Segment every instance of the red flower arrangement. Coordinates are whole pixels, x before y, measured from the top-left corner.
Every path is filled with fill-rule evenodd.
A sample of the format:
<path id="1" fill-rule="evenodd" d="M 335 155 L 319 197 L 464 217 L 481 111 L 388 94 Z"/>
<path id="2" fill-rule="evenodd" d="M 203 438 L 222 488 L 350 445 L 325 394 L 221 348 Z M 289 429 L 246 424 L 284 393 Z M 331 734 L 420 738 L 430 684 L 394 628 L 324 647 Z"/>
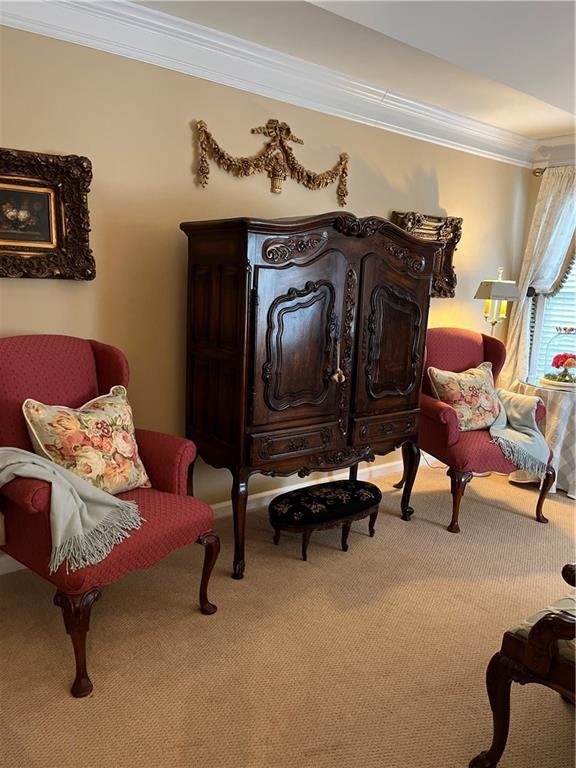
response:
<path id="1" fill-rule="evenodd" d="M 576 365 L 576 355 L 573 353 L 559 353 L 553 357 L 551 363 L 552 367 L 559 369 L 559 373 L 546 373 L 543 380 L 545 380 L 567 384 L 574 386 L 576 385 L 576 377 L 575 373 Z"/>
<path id="2" fill-rule="evenodd" d="M 573 353 L 561 353 L 554 356 L 551 365 L 555 368 L 572 368 L 576 366 L 576 359 Z"/>

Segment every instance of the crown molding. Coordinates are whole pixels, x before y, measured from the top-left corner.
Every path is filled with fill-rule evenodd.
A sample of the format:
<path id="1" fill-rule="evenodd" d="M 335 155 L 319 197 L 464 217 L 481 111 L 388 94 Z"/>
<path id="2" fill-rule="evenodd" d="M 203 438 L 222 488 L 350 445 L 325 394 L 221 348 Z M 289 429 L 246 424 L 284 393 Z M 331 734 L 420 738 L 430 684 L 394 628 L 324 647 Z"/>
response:
<path id="1" fill-rule="evenodd" d="M 533 154 L 533 167 L 556 167 L 561 166 L 574 165 L 576 161 L 575 134 L 564 135 L 543 139 L 537 142 L 536 148 Z"/>
<path id="2" fill-rule="evenodd" d="M 532 156 L 539 142 L 499 128 L 395 94 L 347 75 L 171 15 L 123 0 L 91 2 L 72 0 L 43 0 L 31 3 L 8 1 L 2 3 L 0 21 L 5 26 L 77 44 L 157 66 L 324 113 L 362 123 L 449 148 L 524 167 L 532 167 Z"/>

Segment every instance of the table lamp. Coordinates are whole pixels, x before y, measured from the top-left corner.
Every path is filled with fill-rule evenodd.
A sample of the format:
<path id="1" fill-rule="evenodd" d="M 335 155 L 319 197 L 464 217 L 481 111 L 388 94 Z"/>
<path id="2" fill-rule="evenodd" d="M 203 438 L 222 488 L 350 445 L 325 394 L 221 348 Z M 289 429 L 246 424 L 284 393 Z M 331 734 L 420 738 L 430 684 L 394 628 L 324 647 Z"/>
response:
<path id="1" fill-rule="evenodd" d="M 480 284 L 474 297 L 476 299 L 485 299 L 484 312 L 484 318 L 491 326 L 491 335 L 494 335 L 494 329 L 497 324 L 505 319 L 507 314 L 508 302 L 517 301 L 520 297 L 515 281 L 507 280 L 503 280 L 503 269 L 501 266 L 498 270 L 498 276 L 496 280 L 483 280 Z"/>

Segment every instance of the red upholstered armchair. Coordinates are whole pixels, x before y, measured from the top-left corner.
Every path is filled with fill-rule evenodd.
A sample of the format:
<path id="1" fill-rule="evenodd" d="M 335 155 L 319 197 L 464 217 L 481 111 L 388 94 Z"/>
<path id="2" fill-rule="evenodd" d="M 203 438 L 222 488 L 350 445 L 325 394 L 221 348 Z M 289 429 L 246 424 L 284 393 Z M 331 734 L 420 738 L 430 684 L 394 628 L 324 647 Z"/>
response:
<path id="1" fill-rule="evenodd" d="M 205 554 L 200 590 L 200 608 L 203 613 L 212 614 L 217 608 L 208 601 L 207 585 L 219 551 L 219 539 L 212 530 L 213 510 L 200 500 L 186 495 L 189 465 L 195 460 L 196 449 L 192 441 L 151 431 L 135 430 L 139 451 L 153 487 L 136 489 L 119 495 L 137 502 L 145 522 L 98 564 L 68 573 L 64 564 L 53 574 L 49 573 L 51 546 L 50 519 L 50 484 L 18 477 L 0 488 L 0 511 L 4 516 L 6 543 L 0 549 L 55 585 L 57 591 L 53 602 L 62 609 L 66 631 L 72 639 L 76 663 L 76 675 L 71 691 L 74 697 L 86 696 L 93 690 L 86 666 L 86 640 L 92 604 L 101 597 L 100 587 L 113 582 L 128 573 L 152 566 L 175 549 L 197 541 L 205 547 Z M 45 403 L 78 407 L 117 384 L 127 386 L 129 377 L 128 362 L 120 350 L 98 342 L 65 336 L 47 335 L 0 337 L 0 446 L 32 450 L 21 408 L 23 402 L 28 396 Z"/>
<path id="2" fill-rule="evenodd" d="M 492 443 L 488 429 L 459 432 L 457 414 L 453 408 L 433 396 L 428 376 L 425 370 L 422 389 L 418 439 L 420 448 L 448 466 L 453 501 L 452 516 L 448 531 L 458 533 L 460 529 L 458 522 L 460 503 L 467 484 L 472 478 L 474 473 L 495 472 L 509 474 L 518 469 L 516 465 L 505 458 L 497 445 Z M 425 369 L 431 366 L 450 371 L 461 372 L 487 361 L 491 362 L 495 383 L 506 359 L 506 346 L 498 339 L 472 331 L 455 328 L 431 328 L 427 334 Z M 548 466 L 536 508 L 536 517 L 539 522 L 548 522 L 542 513 L 543 502 L 555 479 L 555 470 Z M 541 420 L 545 414 L 545 408 L 542 404 L 537 411 L 537 419 Z"/>

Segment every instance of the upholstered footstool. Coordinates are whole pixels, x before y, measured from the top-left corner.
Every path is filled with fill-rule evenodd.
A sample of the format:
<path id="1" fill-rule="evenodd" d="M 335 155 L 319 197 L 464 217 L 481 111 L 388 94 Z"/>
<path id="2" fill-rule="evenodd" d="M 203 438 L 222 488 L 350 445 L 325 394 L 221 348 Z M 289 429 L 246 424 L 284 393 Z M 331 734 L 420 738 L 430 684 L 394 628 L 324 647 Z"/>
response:
<path id="1" fill-rule="evenodd" d="M 273 539 L 275 545 L 279 543 L 281 531 L 285 531 L 302 533 L 302 559 L 307 561 L 307 549 L 312 531 L 342 525 L 341 547 L 346 552 L 348 548 L 347 540 L 352 522 L 369 516 L 369 534 L 372 538 L 382 495 L 379 489 L 371 483 L 360 481 L 342 480 L 312 486 L 285 493 L 273 499 L 269 506 L 270 522 L 275 532 Z"/>

